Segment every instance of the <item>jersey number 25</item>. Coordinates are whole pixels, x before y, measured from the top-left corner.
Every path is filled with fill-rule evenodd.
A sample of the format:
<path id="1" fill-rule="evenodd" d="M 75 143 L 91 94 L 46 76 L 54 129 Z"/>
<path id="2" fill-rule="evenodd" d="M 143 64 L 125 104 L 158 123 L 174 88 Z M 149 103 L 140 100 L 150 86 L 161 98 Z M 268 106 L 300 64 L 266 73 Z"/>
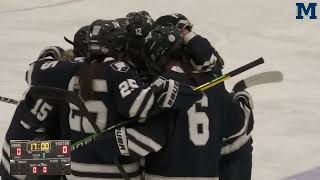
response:
<path id="1" fill-rule="evenodd" d="M 90 123 L 87 117 L 78 116 L 76 112 L 80 110 L 79 109 L 78 107 L 70 103 L 69 104 L 70 110 L 69 117 L 69 121 L 70 129 L 79 132 L 83 131 L 82 130 L 86 133 L 96 133 L 94 129 Z M 96 115 L 95 123 L 96 125 L 101 131 L 106 128 L 107 122 L 107 116 L 108 110 L 106 106 L 103 101 L 99 100 L 87 100 L 86 102 L 85 100 L 85 105 L 90 113 L 95 113 Z M 96 93 L 106 93 L 107 91 L 107 84 L 106 80 L 100 79 L 93 79 L 92 86 L 93 84 L 92 90 Z M 69 85 L 68 89 L 69 91 L 73 91 L 77 89 L 79 89 L 79 77 L 74 76 L 70 82 Z"/>

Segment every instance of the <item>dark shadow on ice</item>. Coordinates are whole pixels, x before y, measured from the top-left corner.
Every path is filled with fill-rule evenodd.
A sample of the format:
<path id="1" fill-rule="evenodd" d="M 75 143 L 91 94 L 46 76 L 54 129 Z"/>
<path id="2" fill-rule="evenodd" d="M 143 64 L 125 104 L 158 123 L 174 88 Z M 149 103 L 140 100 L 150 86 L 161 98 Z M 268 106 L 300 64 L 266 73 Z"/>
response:
<path id="1" fill-rule="evenodd" d="M 284 180 L 319 180 L 320 178 L 320 167 L 317 167 L 317 168 L 307 171 L 291 176 L 283 179 Z"/>

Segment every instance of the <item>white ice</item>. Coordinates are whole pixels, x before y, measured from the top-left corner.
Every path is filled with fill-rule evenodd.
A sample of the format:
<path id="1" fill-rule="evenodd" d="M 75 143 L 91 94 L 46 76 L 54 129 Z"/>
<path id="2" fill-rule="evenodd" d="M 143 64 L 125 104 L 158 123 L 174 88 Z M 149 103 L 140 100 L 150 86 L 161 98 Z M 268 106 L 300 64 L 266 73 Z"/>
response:
<path id="1" fill-rule="evenodd" d="M 271 84 L 250 89 L 255 102 L 255 106 L 254 155 L 253 180 L 276 180 L 305 171 L 312 169 L 320 165 L 320 71 L 320 20 L 296 20 L 296 1 L 288 0 L 245 0 L 241 1 L 231 0 L 220 1 L 216 0 L 115 0 L 30 0 L 26 1 L 18 0 L 0 0 L 0 96 L 19 98 L 25 89 L 24 73 L 30 62 L 34 61 L 41 49 L 46 46 L 55 45 L 70 48 L 63 39 L 63 35 L 72 38 L 77 29 L 99 18 L 108 19 L 122 17 L 128 12 L 138 10 L 148 10 L 155 19 L 164 14 L 179 12 L 185 14 L 193 23 L 195 32 L 208 38 L 219 51 L 226 62 L 225 73 L 261 56 L 265 58 L 266 63 L 257 68 L 232 79 L 227 82 L 228 87 L 240 79 L 256 72 L 272 70 L 281 70 L 285 76 L 284 82 L 277 84 Z M 15 105 L 0 103 L 0 137 L 2 141 L 14 111 Z M 319 6 L 316 12 L 320 13 Z"/>

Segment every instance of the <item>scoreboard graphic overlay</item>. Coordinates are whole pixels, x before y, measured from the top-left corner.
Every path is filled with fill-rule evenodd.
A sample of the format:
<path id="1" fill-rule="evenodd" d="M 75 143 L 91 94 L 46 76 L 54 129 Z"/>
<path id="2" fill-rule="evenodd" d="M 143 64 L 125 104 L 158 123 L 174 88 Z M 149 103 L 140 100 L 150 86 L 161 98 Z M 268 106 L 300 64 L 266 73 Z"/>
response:
<path id="1" fill-rule="evenodd" d="M 70 140 L 49 140 L 41 141 L 19 140 L 10 140 L 10 174 L 13 175 L 66 175 L 70 174 L 71 170 L 71 155 Z"/>

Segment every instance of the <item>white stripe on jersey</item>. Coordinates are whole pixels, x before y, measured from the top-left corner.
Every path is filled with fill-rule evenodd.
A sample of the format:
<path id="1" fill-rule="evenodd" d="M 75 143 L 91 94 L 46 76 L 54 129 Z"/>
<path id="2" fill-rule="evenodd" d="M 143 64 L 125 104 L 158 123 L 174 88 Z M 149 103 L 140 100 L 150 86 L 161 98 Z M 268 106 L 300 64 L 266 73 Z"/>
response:
<path id="1" fill-rule="evenodd" d="M 10 167 L 9 162 L 2 154 L 1 161 L 1 162 L 5 169 L 9 174 L 10 171 Z"/>
<path id="2" fill-rule="evenodd" d="M 241 107 L 243 110 L 245 114 L 245 120 L 243 128 L 237 133 L 226 138 L 223 138 L 223 141 L 226 141 L 232 138 L 239 137 L 244 134 L 247 130 L 250 119 L 251 113 L 251 109 L 249 108 L 245 105 L 242 106 L 241 104 Z"/>
<path id="3" fill-rule="evenodd" d="M 219 180 L 219 177 L 170 177 L 155 175 L 146 173 L 145 175 L 145 179 L 148 180 Z"/>
<path id="4" fill-rule="evenodd" d="M 46 132 L 46 129 L 44 128 L 39 128 L 34 131 L 37 132 L 41 133 Z"/>
<path id="5" fill-rule="evenodd" d="M 225 155 L 229 154 L 238 150 L 250 139 L 251 135 L 250 134 L 246 135 L 247 134 L 243 135 L 237 138 L 233 143 L 223 146 L 221 150 L 221 155 Z"/>
<path id="6" fill-rule="evenodd" d="M 140 116 L 141 117 L 147 117 L 147 115 L 152 106 L 154 102 L 154 94 L 152 94 L 147 103 L 145 107 Z"/>
<path id="7" fill-rule="evenodd" d="M 74 162 L 71 162 L 71 170 L 88 173 L 116 173 L 116 174 L 120 173 L 119 170 L 116 165 L 102 164 L 90 164 Z M 128 164 L 122 164 L 123 167 L 127 173 L 133 173 L 139 171 L 140 166 L 138 161 L 134 163 Z"/>
<path id="8" fill-rule="evenodd" d="M 80 177 L 72 175 L 68 175 L 65 177 L 69 180 L 119 180 L 124 178 L 120 177 L 122 178 L 102 178 L 86 177 Z M 140 174 L 138 177 L 130 177 L 130 180 L 141 180 Z"/>
<path id="9" fill-rule="evenodd" d="M 138 141 L 147 146 L 151 148 L 156 152 L 160 150 L 161 149 L 161 145 L 160 145 L 152 139 L 146 136 L 131 128 L 126 129 L 127 133 L 132 136 Z M 130 149 L 130 144 L 129 147 Z"/>
<path id="10" fill-rule="evenodd" d="M 137 113 L 139 110 L 143 101 L 144 101 L 145 97 L 151 89 L 150 87 L 147 88 L 142 90 L 139 95 L 138 95 L 133 103 L 130 108 L 129 113 L 129 117 L 133 117 L 137 115 Z"/>
<path id="11" fill-rule="evenodd" d="M 30 85 L 24 92 L 21 97 L 17 106 L 21 103 L 20 102 L 24 100 L 26 95 L 29 91 L 30 89 Z"/>
<path id="12" fill-rule="evenodd" d="M 4 140 L 3 149 L 7 154 L 9 157 L 10 155 L 10 147 L 6 140 Z"/>
<path id="13" fill-rule="evenodd" d="M 20 123 L 25 129 L 30 129 L 32 127 L 30 125 L 25 122 L 26 121 L 21 120 Z"/>
<path id="14" fill-rule="evenodd" d="M 149 152 L 146 150 L 142 148 L 130 140 L 128 140 L 128 145 L 129 149 L 142 157 L 146 156 Z"/>
<path id="15" fill-rule="evenodd" d="M 32 76 L 34 65 L 35 64 L 31 64 L 27 72 L 27 82 L 30 87 L 32 84 Z"/>

